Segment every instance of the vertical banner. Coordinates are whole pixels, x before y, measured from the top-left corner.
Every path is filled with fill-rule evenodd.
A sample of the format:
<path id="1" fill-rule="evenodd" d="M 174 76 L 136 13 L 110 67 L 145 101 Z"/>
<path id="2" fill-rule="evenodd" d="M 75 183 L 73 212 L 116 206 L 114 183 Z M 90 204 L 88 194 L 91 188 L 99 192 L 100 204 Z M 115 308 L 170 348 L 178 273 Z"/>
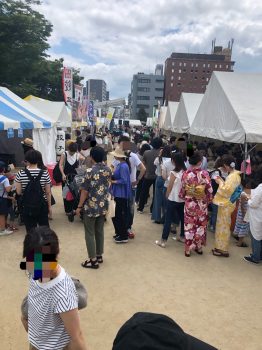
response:
<path id="1" fill-rule="evenodd" d="M 72 104 L 73 94 L 73 73 L 72 68 L 70 68 L 64 67 L 63 71 L 62 80 L 62 85 L 64 97 L 64 101 L 70 105 Z"/>
<path id="2" fill-rule="evenodd" d="M 89 101 L 88 110 L 88 118 L 90 125 L 94 125 L 94 108 L 93 101 Z"/>
<path id="3" fill-rule="evenodd" d="M 107 120 L 111 121 L 113 117 L 114 113 L 114 108 L 110 107 L 109 106 L 108 111 L 106 117 Z"/>
<path id="4" fill-rule="evenodd" d="M 18 138 L 23 138 L 23 129 L 19 128 L 18 131 Z"/>
<path id="5" fill-rule="evenodd" d="M 56 150 L 56 154 L 59 155 L 63 154 L 65 151 L 65 132 L 62 130 L 57 130 L 57 135 Z"/>
<path id="6" fill-rule="evenodd" d="M 8 128 L 7 131 L 7 137 L 8 139 L 13 138 L 14 138 L 14 129 L 12 128 Z"/>
<path id="7" fill-rule="evenodd" d="M 74 85 L 75 91 L 75 96 L 74 100 L 78 102 L 79 102 L 80 106 L 82 104 L 83 100 L 83 86 L 81 85 Z"/>

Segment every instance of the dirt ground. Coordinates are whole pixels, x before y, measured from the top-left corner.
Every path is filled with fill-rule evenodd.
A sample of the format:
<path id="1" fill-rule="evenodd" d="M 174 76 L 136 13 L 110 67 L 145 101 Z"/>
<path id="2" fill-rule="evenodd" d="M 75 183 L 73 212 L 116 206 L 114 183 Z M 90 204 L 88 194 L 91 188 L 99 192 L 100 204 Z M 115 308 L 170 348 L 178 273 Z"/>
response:
<path id="1" fill-rule="evenodd" d="M 89 350 L 110 350 L 115 336 L 121 325 L 137 311 L 147 311 L 168 314 L 187 332 L 206 341 L 220 349 L 237 350 L 262 350 L 261 320 L 262 310 L 262 266 L 254 266 L 243 261 L 242 257 L 250 252 L 250 248 L 236 248 L 232 239 L 230 251 L 231 255 L 229 259 L 214 257 L 210 253 L 213 243 L 213 234 L 209 233 L 207 246 L 202 257 L 194 254 L 189 258 L 185 258 L 182 244 L 170 239 L 165 250 L 153 244 L 160 236 L 162 226 L 152 223 L 148 212 L 135 217 L 134 230 L 137 234 L 135 239 L 124 245 L 117 245 L 112 241 L 113 227 L 111 221 L 105 225 L 105 247 L 104 264 L 97 270 L 85 270 L 79 265 L 86 257 L 86 251 L 83 226 L 78 218 L 73 224 L 68 222 L 63 212 L 61 197 L 61 189 L 58 187 L 53 190 L 57 203 L 54 209 L 54 219 L 50 224 L 59 236 L 61 245 L 60 264 L 72 275 L 77 276 L 88 289 L 88 307 L 80 312 L 82 328 Z M 0 254 L 1 258 L 0 285 L 1 304 L 0 309 L 0 349 L 5 350 L 28 349 L 27 336 L 20 322 L 20 302 L 27 292 L 28 282 L 25 272 L 18 268 L 22 257 L 22 245 L 25 233 L 23 227 L 17 232 L 10 236 L 0 237 Z"/>

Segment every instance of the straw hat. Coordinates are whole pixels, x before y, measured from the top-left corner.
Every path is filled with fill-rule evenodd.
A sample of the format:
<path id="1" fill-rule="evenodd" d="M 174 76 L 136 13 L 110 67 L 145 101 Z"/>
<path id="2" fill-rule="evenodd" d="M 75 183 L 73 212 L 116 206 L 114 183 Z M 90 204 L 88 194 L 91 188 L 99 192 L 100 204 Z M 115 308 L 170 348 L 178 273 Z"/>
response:
<path id="1" fill-rule="evenodd" d="M 115 157 L 120 158 L 127 158 L 127 156 L 122 149 L 118 148 L 116 148 L 115 151 L 110 153 L 111 154 Z"/>
<path id="2" fill-rule="evenodd" d="M 25 138 L 22 142 L 21 140 L 21 144 L 25 145 L 26 146 L 34 148 L 33 147 L 33 140 L 29 138 Z"/>

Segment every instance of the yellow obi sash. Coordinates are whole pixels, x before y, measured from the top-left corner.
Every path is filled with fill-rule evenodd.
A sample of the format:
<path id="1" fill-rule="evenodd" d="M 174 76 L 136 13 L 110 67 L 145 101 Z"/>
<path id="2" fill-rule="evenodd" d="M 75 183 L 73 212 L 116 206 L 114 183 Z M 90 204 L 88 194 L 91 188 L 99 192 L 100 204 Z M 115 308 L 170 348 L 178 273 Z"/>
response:
<path id="1" fill-rule="evenodd" d="M 204 198 L 206 194 L 205 193 L 205 185 L 186 185 L 185 189 L 187 197 L 188 196 L 193 197 L 197 199 L 202 199 Z"/>

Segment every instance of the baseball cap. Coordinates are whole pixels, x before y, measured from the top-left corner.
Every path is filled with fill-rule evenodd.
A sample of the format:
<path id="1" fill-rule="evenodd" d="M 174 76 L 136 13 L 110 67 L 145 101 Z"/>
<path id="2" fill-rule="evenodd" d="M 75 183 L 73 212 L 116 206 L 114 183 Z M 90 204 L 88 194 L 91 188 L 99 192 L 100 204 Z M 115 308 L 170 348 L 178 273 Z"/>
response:
<path id="1" fill-rule="evenodd" d="M 188 350 L 216 350 L 218 349 L 184 332 L 178 324 L 166 315 L 143 312 L 138 312 L 131 317 L 119 330 L 114 341 L 112 350 Z"/>

